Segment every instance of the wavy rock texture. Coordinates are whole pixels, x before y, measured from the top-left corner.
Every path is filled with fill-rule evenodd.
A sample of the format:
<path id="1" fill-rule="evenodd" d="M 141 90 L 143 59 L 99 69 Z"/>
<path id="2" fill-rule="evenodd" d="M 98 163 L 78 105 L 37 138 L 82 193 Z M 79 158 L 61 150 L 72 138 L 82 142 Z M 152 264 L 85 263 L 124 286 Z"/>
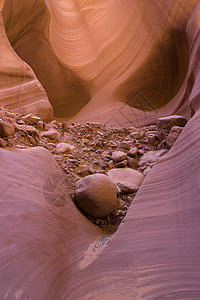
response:
<path id="1" fill-rule="evenodd" d="M 142 0 L 111 1 L 70 1 L 48 0 L 48 4 L 51 15 L 50 26 L 50 38 L 53 49 L 61 61 L 90 83 L 92 98 L 85 108 L 81 110 L 79 114 L 75 116 L 74 120 L 79 120 L 103 121 L 111 124 L 116 123 L 123 125 L 135 124 L 139 125 L 154 122 L 157 116 L 175 113 L 182 113 L 188 117 L 190 113 L 188 108 L 189 92 L 193 83 L 188 72 L 188 65 L 190 61 L 190 56 L 188 40 L 189 36 L 186 30 L 187 24 L 194 22 L 194 18 L 190 16 L 198 1 L 150 1 Z"/>
<path id="2" fill-rule="evenodd" d="M 93 120 L 122 125 L 151 123 L 159 116 L 175 113 L 183 114 L 189 118 L 191 110 L 194 115 L 189 121 L 171 150 L 147 175 L 123 223 L 112 237 L 107 236 L 94 226 L 78 212 L 66 193 L 66 186 L 61 172 L 52 157 L 46 150 L 39 148 L 24 150 L 0 150 L 0 226 L 1 244 L 0 267 L 0 299 L 136 299 L 149 300 L 162 299 L 200 300 L 200 266 L 199 261 L 200 251 L 199 214 L 200 175 L 199 98 L 200 79 L 199 66 L 199 52 L 200 4 L 196 1 L 148 1 L 142 0 L 128 1 L 70 1 L 52 0 L 46 1 L 52 18 L 48 13 L 43 1 L 5 1 L 3 16 L 7 34 L 12 45 L 21 56 L 27 57 L 44 86 L 58 116 L 71 116 L 79 110 L 74 120 Z M 49 106 L 45 92 L 29 66 L 19 59 L 8 42 L 1 19 L 0 26 L 1 54 L 1 84 L 0 88 L 1 102 L 10 108 L 21 109 L 29 109 L 33 103 L 37 111 L 43 94 L 45 105 Z M 68 114 L 60 112 L 70 106 L 63 90 L 57 102 L 51 93 L 61 91 L 61 87 L 72 96 L 77 94 L 77 99 L 84 98 L 87 104 L 84 108 L 78 99 Z M 49 83 L 48 71 L 42 78 L 43 71 L 50 67 L 49 61 L 55 66 L 55 73 L 49 72 L 52 77 Z M 45 52 L 44 60 L 36 52 L 33 61 L 28 56 L 28 50 Z M 65 72 L 70 75 L 68 79 L 59 80 L 60 85 L 54 84 L 59 73 L 64 77 Z M 35 49 L 32 37 L 39 43 Z M 19 28 L 15 31 L 13 25 L 18 24 Z M 22 13 L 25 6 L 28 15 Z M 50 17 L 50 31 L 47 26 Z M 54 50 L 60 61 L 53 55 Z M 77 85 L 82 87 L 78 93 Z M 31 15 L 38 16 L 29 20 Z M 45 21 L 42 29 L 43 15 Z M 27 101 L 28 94 L 32 99 Z"/>
<path id="3" fill-rule="evenodd" d="M 200 187 L 199 183 L 200 167 L 200 137 L 191 133 L 200 129 L 199 121 L 200 113 L 199 111 L 188 124 L 172 149 L 152 170 L 147 176 L 129 211 L 123 223 L 106 248 L 94 262 L 83 271 L 81 288 L 83 299 L 174 299 L 200 299 L 199 281 L 200 277 L 199 250 L 200 243 L 199 222 L 199 199 Z M 78 292 L 70 288 L 69 299 L 78 299 Z M 85 274 L 92 274 L 92 283 L 88 284 Z"/>
<path id="4" fill-rule="evenodd" d="M 71 275 L 76 273 L 75 270 L 79 270 L 80 261 L 84 259 L 84 252 L 86 252 L 90 244 L 90 248 L 94 250 L 88 251 L 88 256 L 91 255 L 91 259 L 97 255 L 99 248 L 95 253 L 95 245 L 99 246 L 99 240 L 104 240 L 103 233 L 80 214 L 67 194 L 66 189 L 66 185 L 61 171 L 52 156 L 47 150 L 38 147 L 33 149 L 23 150 L 0 150 L 0 160 L 1 164 L 0 181 L 0 197 L 1 201 L 0 228 L 1 244 L 0 267 L 0 299 L 54 299 L 54 295 L 53 287 L 57 286 L 56 294 L 58 294 L 61 287 L 66 288 Z"/>
<path id="5" fill-rule="evenodd" d="M 196 37 L 192 29 L 198 25 L 198 1 L 179 0 L 167 1 L 127 0 L 93 1 L 71 0 L 67 1 L 57 0 L 29 0 L 5 0 L 4 7 L 2 11 L 6 32 L 11 45 L 18 55 L 31 67 L 44 88 L 53 107 L 55 116 L 68 119 L 74 116 L 73 121 L 98 121 L 120 126 L 141 125 L 154 122 L 158 116 L 162 116 L 174 113 L 183 114 L 188 118 L 190 117 L 189 99 L 193 87 L 198 81 L 196 74 L 198 66 L 197 62 L 194 58 L 193 42 Z M 42 97 L 43 89 L 33 87 L 31 97 L 37 99 Z M 19 84 L 14 83 L 16 90 L 23 86 L 23 82 Z M 16 97 L 11 101 L 19 106 Z M 12 48 L 8 45 L 10 51 L 14 54 Z M 2 40 L 6 39 L 5 35 Z"/>
<path id="6" fill-rule="evenodd" d="M 0 224 L 1 245 L 0 266 L 0 299 L 7 299 L 152 299 L 191 299 L 198 300 L 200 296 L 200 266 L 199 262 L 200 248 L 199 218 L 200 168 L 200 139 L 193 131 L 199 132 L 200 128 L 199 122 L 200 110 L 189 122 L 170 151 L 148 174 L 128 213 L 118 231 L 112 236 L 107 236 L 88 221 L 78 212 L 67 195 L 65 182 L 61 172 L 50 153 L 42 148 L 36 148 L 24 150 L 0 150 L 0 157 L 1 168 L 0 175 L 1 205 Z"/>
<path id="7" fill-rule="evenodd" d="M 0 14 L 0 39 L 1 43 L 0 58 L 0 105 L 5 106 L 10 109 L 26 114 L 26 113 L 31 112 L 36 114 L 49 121 L 53 116 L 53 111 L 46 94 L 40 83 L 33 72 L 29 66 L 18 57 L 9 43 L 6 35 L 3 22 L 1 12 Z"/>
<path id="8" fill-rule="evenodd" d="M 87 84 L 84 80 L 78 78 L 78 76 L 71 70 L 61 64 L 53 52 L 51 45 L 48 40 L 49 16 L 48 10 L 43 0 L 32 0 L 28 1 L 24 0 L 10 0 L 5 2 L 4 7 L 2 12 L 6 31 L 8 37 L 11 45 L 16 52 L 32 69 L 40 82 L 47 93 L 48 98 L 54 109 L 54 115 L 61 117 L 70 117 L 77 113 L 89 100 L 89 94 Z M 35 91 L 35 97 L 40 98 L 36 93 Z"/>

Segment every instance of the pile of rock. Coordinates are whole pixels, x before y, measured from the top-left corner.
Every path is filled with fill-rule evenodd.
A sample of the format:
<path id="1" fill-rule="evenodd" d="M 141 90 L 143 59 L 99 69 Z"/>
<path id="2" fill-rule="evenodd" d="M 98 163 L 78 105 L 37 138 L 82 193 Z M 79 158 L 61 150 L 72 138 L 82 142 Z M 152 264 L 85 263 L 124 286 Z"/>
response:
<path id="1" fill-rule="evenodd" d="M 149 171 L 158 161 L 173 145 L 187 122 L 185 118 L 181 116 L 171 116 L 159 118 L 156 124 L 139 128 L 134 127 L 117 129 L 118 128 L 111 128 L 105 125 L 92 123 L 80 124 L 73 124 L 69 125 L 64 122 L 60 123 L 55 120 L 49 123 L 45 122 L 38 117 L 31 114 L 21 115 L 12 112 L 2 107 L 0 110 L 0 147 L 17 148 L 25 148 L 39 146 L 45 147 L 53 154 L 57 162 L 62 169 L 68 181 L 68 186 L 70 194 L 77 204 L 92 222 L 107 230 L 111 224 L 118 224 L 123 218 L 130 204 L 133 200 L 142 181 Z M 113 227 L 108 231 L 114 231 Z"/>

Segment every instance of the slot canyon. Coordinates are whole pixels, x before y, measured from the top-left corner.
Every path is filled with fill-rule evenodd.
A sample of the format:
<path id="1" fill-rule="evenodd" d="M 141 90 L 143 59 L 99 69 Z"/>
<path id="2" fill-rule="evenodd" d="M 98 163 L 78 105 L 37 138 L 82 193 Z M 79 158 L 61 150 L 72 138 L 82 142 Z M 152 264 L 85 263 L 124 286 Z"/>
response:
<path id="1" fill-rule="evenodd" d="M 200 1 L 196 0 L 0 0 L 0 206 L 0 299 L 5 300 L 90 300 L 165 300 L 200 300 L 200 70 Z"/>

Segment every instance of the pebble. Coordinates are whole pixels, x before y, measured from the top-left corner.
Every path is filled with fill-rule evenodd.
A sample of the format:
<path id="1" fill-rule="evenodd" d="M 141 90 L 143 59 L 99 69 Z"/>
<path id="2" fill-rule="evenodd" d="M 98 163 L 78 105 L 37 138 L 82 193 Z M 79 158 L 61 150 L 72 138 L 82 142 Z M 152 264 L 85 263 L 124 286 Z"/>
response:
<path id="1" fill-rule="evenodd" d="M 88 176 L 90 173 L 90 167 L 87 165 L 82 165 L 78 166 L 78 167 L 74 169 L 74 173 L 80 176 Z"/>
<path id="2" fill-rule="evenodd" d="M 117 183 L 117 185 L 120 189 L 122 194 L 130 194 L 136 192 L 138 190 L 138 186 L 137 186 L 133 184 L 125 183 L 126 182 L 122 183 Z"/>
<path id="3" fill-rule="evenodd" d="M 117 165 L 114 165 L 118 168 L 123 168 L 128 165 L 126 164 L 128 163 L 127 160 L 122 160 L 124 161 L 121 161 L 115 164 Z"/>
<path id="4" fill-rule="evenodd" d="M 119 151 L 115 151 L 113 152 L 111 157 L 114 162 L 117 163 L 126 159 L 127 158 L 127 154 L 125 152 Z"/>
<path id="5" fill-rule="evenodd" d="M 7 146 L 7 143 L 4 139 L 0 138 L 0 147 L 6 148 L 5 147 Z"/>
<path id="6" fill-rule="evenodd" d="M 107 166 L 110 170 L 111 169 L 114 167 L 113 161 L 111 159 L 108 163 L 107 161 Z"/>
<path id="7" fill-rule="evenodd" d="M 39 136 L 39 132 L 38 131 L 34 126 L 28 125 L 17 125 L 16 128 L 19 132 L 21 130 L 26 132 L 30 135 L 37 136 Z"/>
<path id="8" fill-rule="evenodd" d="M 142 158 L 140 159 L 139 164 L 140 167 L 145 166 L 143 165 L 148 166 L 152 164 L 152 163 L 156 163 L 160 158 L 163 154 L 162 150 L 157 150 L 159 151 L 150 151 L 144 154 Z"/>
<path id="9" fill-rule="evenodd" d="M 140 138 L 140 133 L 136 131 L 137 132 L 132 132 L 130 135 L 131 138 L 136 139 Z"/>
<path id="10" fill-rule="evenodd" d="M 17 124 L 21 125 L 25 125 L 25 122 L 24 121 L 20 119 L 20 120 L 17 121 Z"/>
<path id="11" fill-rule="evenodd" d="M 15 130 L 13 126 L 2 121 L 0 121 L 0 136 L 5 137 L 12 135 L 16 134 L 15 133 Z"/>
<path id="12" fill-rule="evenodd" d="M 137 157 L 138 152 L 138 148 L 134 147 L 133 147 L 129 150 L 128 155 L 128 156 L 133 157 Z"/>
<path id="13" fill-rule="evenodd" d="M 73 152 L 75 150 L 75 146 L 71 145 L 67 143 L 58 143 L 56 149 L 57 153 Z"/>
<path id="14" fill-rule="evenodd" d="M 30 142 L 33 146 L 36 146 L 37 144 L 36 140 L 31 136 L 29 134 L 28 138 Z"/>
<path id="15" fill-rule="evenodd" d="M 180 134 L 182 132 L 183 128 L 179 126 L 173 126 L 170 131 L 169 134 L 166 139 L 166 142 L 170 149 L 172 147 Z"/>
<path id="16" fill-rule="evenodd" d="M 44 122 L 42 121 L 38 121 L 36 125 L 37 129 L 41 131 L 44 129 Z"/>
<path id="17" fill-rule="evenodd" d="M 144 169 L 143 174 L 145 177 L 147 175 L 151 168 L 149 167 L 148 167 Z"/>
<path id="18" fill-rule="evenodd" d="M 137 169 L 138 163 L 134 158 L 130 157 L 127 158 L 127 163 L 128 167 L 135 169 Z"/>
<path id="19" fill-rule="evenodd" d="M 130 142 L 128 141 L 123 141 L 119 143 L 119 149 L 128 150 L 132 147 L 130 147 Z"/>
<path id="20" fill-rule="evenodd" d="M 45 137 L 51 139 L 56 139 L 58 136 L 58 132 L 59 131 L 55 130 L 50 129 L 50 130 L 42 132 L 41 135 L 43 137 Z"/>
<path id="21" fill-rule="evenodd" d="M 37 122 L 41 121 L 41 118 L 33 115 L 32 114 L 28 114 L 28 115 L 23 116 L 22 115 L 21 120 L 30 125 L 37 124 Z"/>
<path id="22" fill-rule="evenodd" d="M 149 131 L 145 133 L 145 137 L 147 138 L 148 142 L 148 144 L 153 146 L 158 139 L 158 132 L 156 131 Z"/>
<path id="23" fill-rule="evenodd" d="M 141 184 L 143 180 L 144 176 L 139 172 L 135 170 L 129 168 L 117 169 L 116 168 L 108 171 L 108 175 L 115 184 L 117 185 L 118 183 L 126 185 L 133 185 L 139 187 Z"/>

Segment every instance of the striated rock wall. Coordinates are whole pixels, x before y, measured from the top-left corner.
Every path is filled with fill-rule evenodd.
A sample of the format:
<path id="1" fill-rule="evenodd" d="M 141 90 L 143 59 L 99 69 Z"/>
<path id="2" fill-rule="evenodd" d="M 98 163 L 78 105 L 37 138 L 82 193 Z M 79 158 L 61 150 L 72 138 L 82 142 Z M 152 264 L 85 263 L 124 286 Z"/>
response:
<path id="1" fill-rule="evenodd" d="M 49 0 L 48 4 L 51 15 L 50 26 L 50 40 L 55 53 L 63 63 L 71 68 L 84 79 L 89 80 L 92 94 L 92 98 L 85 108 L 76 116 L 73 120 L 96 120 L 111 123 L 119 123 L 125 125 L 136 124 L 143 125 L 148 122 L 154 122 L 157 116 L 180 112 L 189 117 L 190 113 L 188 106 L 188 95 L 191 88 L 191 78 L 188 84 L 188 65 L 190 61 L 190 45 L 188 41 L 187 25 L 194 21 L 194 17 L 190 16 L 198 1 L 148 1 L 103 1 L 94 3 L 90 1 L 61 1 Z"/>
<path id="2" fill-rule="evenodd" d="M 87 220 L 74 205 L 68 194 L 68 185 L 61 171 L 52 156 L 46 149 L 39 147 L 20 150 L 0 150 L 0 205 L 1 209 L 0 220 L 1 251 L 0 260 L 0 299 L 120 299 L 143 299 L 148 300 L 169 298 L 174 300 L 183 299 L 191 299 L 198 300 L 200 296 L 199 279 L 200 275 L 199 252 L 200 243 L 199 222 L 199 199 L 200 187 L 199 180 L 200 158 L 200 140 L 198 134 L 193 134 L 200 132 L 199 123 L 200 111 L 198 110 L 191 120 L 187 123 L 177 141 L 168 153 L 164 155 L 147 175 L 142 184 L 123 222 L 116 233 L 109 235 L 99 229 Z"/>
<path id="3" fill-rule="evenodd" d="M 193 96 L 198 97 L 198 92 L 194 92 L 193 86 L 198 84 L 198 40 L 198 0 L 155 1 L 137 0 L 85 1 L 37 0 L 25 1 L 5 0 L 2 12 L 6 33 L 11 45 L 9 45 L 4 32 L 1 38 L 18 61 L 16 54 L 31 67 L 47 94 L 48 98 L 54 109 L 54 116 L 68 119 L 74 116 L 73 121 L 97 121 L 120 126 L 141 125 L 154 122 L 157 117 L 175 113 L 184 115 L 189 119 L 191 112 L 189 107 L 190 95 L 193 89 Z M 28 97 L 25 92 L 27 87 L 20 78 L 25 76 L 13 74 L 12 79 L 16 90 L 15 95 L 8 93 L 8 87 L 2 90 L 1 103 L 12 108 L 19 107 L 24 109 Z M 35 79 L 31 80 L 31 92 L 29 96 L 35 101 L 46 103 L 46 95 L 42 87 L 32 86 L 36 80 L 35 76 L 26 64 L 17 62 L 30 72 Z M 10 97 L 9 101 L 4 99 L 5 89 Z M 6 49 L 0 57 L 5 62 Z M 2 76 L 2 87 L 6 86 L 5 81 Z M 14 82 L 20 79 L 20 83 Z"/>
<path id="4" fill-rule="evenodd" d="M 200 300 L 199 279 L 200 275 L 199 252 L 199 185 L 200 154 L 199 121 L 200 116 L 199 103 L 199 50 L 200 6 L 199 1 L 174 0 L 141 1 L 67 1 L 55 0 L 43 1 L 5 1 L 0 22 L 0 104 L 22 113 L 31 112 L 50 120 L 52 114 L 51 102 L 57 116 L 69 118 L 73 115 L 75 121 L 99 121 L 121 126 L 152 123 L 160 116 L 177 113 L 187 116 L 189 121 L 172 148 L 147 175 L 122 224 L 113 236 L 108 236 L 83 217 L 71 201 L 66 191 L 67 187 L 61 171 L 48 151 L 40 148 L 21 150 L 0 150 L 0 228 L 1 244 L 0 267 L 0 299 L 140 299 L 189 299 Z M 4 1 L 0 1 L 1 9 Z"/>
<path id="5" fill-rule="evenodd" d="M 61 117 L 71 117 L 89 101 L 89 94 L 87 86 L 84 80 L 79 79 L 77 75 L 71 70 L 61 64 L 53 52 L 48 39 L 49 20 L 50 16 L 43 0 L 38 1 L 34 0 L 28 1 L 11 0 L 5 2 L 2 14 L 7 35 L 12 46 L 21 59 L 27 63 L 32 69 L 45 90 L 47 94 L 48 98 L 54 109 L 54 115 Z"/>
<path id="6" fill-rule="evenodd" d="M 13 109 L 22 113 L 32 112 L 37 114 L 47 120 L 51 119 L 53 115 L 53 111 L 51 106 L 49 103 L 46 93 L 30 67 L 18 57 L 9 42 L 5 30 L 3 20 L 1 13 L 0 14 L 0 38 L 1 42 L 0 59 L 0 105 Z M 3 5 L 3 1 L 1 1 L 1 9 Z"/>

